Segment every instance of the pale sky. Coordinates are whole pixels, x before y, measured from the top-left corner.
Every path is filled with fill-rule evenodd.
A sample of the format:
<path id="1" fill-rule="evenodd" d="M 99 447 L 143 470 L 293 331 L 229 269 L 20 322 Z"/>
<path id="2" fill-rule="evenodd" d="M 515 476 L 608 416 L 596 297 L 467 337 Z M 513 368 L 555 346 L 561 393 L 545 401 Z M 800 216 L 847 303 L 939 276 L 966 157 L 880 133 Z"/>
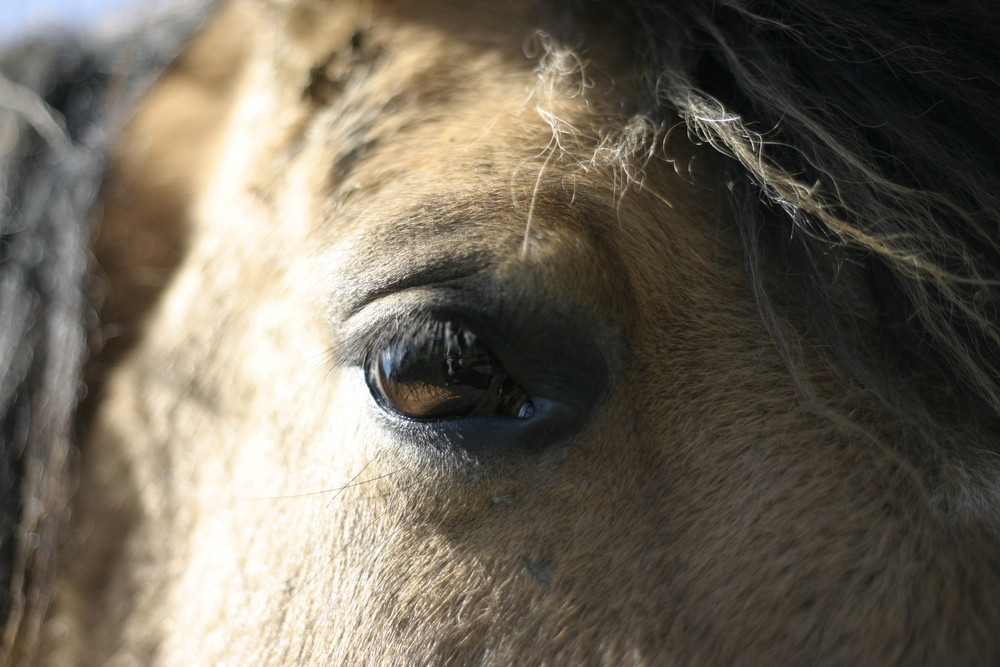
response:
<path id="1" fill-rule="evenodd" d="M 0 0 L 0 40 L 7 41 L 11 36 L 21 32 L 51 26 L 69 26 L 92 25 L 108 12 L 147 4 L 134 0 Z"/>

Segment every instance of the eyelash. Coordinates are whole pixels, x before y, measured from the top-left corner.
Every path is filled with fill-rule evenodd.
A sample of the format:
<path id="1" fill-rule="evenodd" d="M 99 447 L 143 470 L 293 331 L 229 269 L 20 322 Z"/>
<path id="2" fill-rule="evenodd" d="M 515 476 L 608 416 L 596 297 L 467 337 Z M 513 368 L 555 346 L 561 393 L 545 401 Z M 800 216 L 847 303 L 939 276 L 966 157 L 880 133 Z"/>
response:
<path id="1" fill-rule="evenodd" d="M 330 351 L 329 361 L 333 367 L 365 367 L 374 352 L 389 349 L 401 351 L 432 343 L 436 340 L 442 325 L 454 323 L 473 331 L 478 331 L 483 328 L 469 322 L 468 318 L 445 309 L 415 308 L 401 313 L 398 309 L 383 308 L 371 318 L 366 318 L 366 325 L 342 328 L 337 336 L 338 342 Z"/>
<path id="2" fill-rule="evenodd" d="M 431 343 L 435 340 L 441 326 L 446 323 L 456 322 L 465 324 L 464 318 L 449 313 L 423 309 L 392 316 L 387 313 L 375 322 L 359 332 L 347 332 L 341 338 L 341 345 L 333 351 L 332 360 L 336 366 L 358 366 L 365 367 L 373 351 L 389 349 L 401 350 Z"/>

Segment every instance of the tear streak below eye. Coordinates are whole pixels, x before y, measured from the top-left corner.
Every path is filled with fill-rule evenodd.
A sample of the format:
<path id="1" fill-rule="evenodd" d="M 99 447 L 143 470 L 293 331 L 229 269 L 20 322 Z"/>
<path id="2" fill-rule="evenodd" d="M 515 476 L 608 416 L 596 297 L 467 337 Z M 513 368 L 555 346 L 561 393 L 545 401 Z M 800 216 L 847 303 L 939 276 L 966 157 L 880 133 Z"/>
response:
<path id="1" fill-rule="evenodd" d="M 482 415 L 494 415 L 526 419 L 532 415 L 533 408 L 527 395 L 512 379 L 487 347 L 469 329 L 455 322 L 440 322 L 418 335 L 370 352 L 366 370 L 367 384 L 380 405 L 409 418 L 430 421 L 467 418 Z"/>

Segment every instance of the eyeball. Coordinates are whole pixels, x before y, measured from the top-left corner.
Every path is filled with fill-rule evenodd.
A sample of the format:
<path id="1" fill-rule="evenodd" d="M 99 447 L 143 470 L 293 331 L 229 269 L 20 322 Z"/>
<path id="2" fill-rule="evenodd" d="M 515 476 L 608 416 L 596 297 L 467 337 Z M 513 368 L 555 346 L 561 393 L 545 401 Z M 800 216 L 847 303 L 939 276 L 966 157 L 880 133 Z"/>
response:
<path id="1" fill-rule="evenodd" d="M 419 332 L 370 351 L 366 365 L 366 379 L 372 395 L 381 407 L 411 419 L 427 421 L 455 420 L 485 415 L 527 419 L 535 412 L 529 397 L 514 381 L 485 344 L 465 325 L 453 321 L 431 322 Z"/>

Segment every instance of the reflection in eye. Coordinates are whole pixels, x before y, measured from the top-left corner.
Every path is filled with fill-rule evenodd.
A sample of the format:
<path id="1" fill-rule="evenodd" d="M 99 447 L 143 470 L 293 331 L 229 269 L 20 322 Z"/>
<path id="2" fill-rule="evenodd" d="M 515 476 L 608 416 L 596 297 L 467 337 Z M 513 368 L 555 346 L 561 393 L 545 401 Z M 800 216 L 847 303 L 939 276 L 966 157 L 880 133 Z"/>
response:
<path id="1" fill-rule="evenodd" d="M 366 369 L 367 382 L 371 391 L 381 405 L 407 417 L 423 420 L 458 419 L 481 415 L 494 415 L 527 419 L 534 411 L 530 399 L 514 382 L 487 347 L 469 330 L 461 324 L 449 321 L 433 323 L 427 331 L 371 352 Z"/>

